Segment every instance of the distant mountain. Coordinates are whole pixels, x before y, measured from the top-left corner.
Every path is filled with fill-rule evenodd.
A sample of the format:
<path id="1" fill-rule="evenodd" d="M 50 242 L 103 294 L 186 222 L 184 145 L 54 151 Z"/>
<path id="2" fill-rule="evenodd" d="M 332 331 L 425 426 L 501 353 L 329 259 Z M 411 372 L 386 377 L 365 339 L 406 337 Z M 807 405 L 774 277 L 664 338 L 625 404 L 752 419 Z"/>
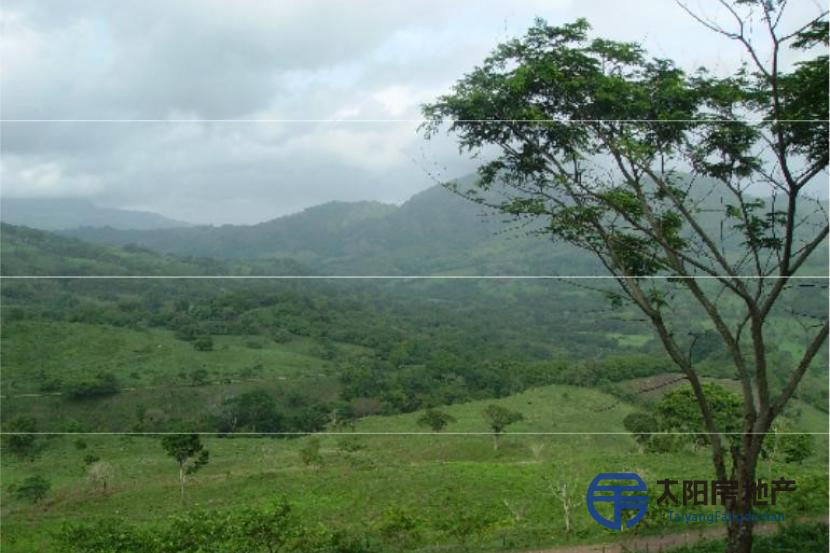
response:
<path id="1" fill-rule="evenodd" d="M 125 230 L 83 227 L 61 233 L 89 242 L 121 246 L 136 245 L 162 253 L 237 261 L 280 259 L 293 259 L 317 274 L 386 275 L 458 274 L 475 275 L 504 275 L 605 274 L 604 270 L 593 256 L 571 246 L 540 235 L 543 220 L 511 221 L 507 216 L 460 197 L 438 185 L 417 194 L 400 206 L 371 202 L 333 202 L 310 208 L 298 213 L 255 225 L 196 226 L 183 228 L 144 230 Z M 690 192 L 699 211 L 699 222 L 711 236 L 717 237 L 727 255 L 742 251 L 741 236 L 723 222 L 723 214 L 729 200 L 715 181 L 699 180 Z M 817 218 L 823 220 L 821 205 L 811 206 L 804 203 L 804 214 L 815 209 Z M 827 249 L 814 255 L 813 263 L 820 267 Z"/>
<path id="2" fill-rule="evenodd" d="M 20 225 L 43 230 L 60 230 L 84 227 L 107 227 L 124 230 L 143 230 L 188 227 L 189 223 L 170 219 L 158 214 L 149 212 L 99 207 L 88 201 L 79 199 L 27 199 L 3 198 L 0 202 L 0 221 L 10 224 Z"/>
<path id="3" fill-rule="evenodd" d="M 159 253 L 134 245 L 121 247 L 90 243 L 49 232 L 0 222 L 0 269 L 3 275 L 161 275 L 165 276 L 188 275 L 285 275 L 310 274 L 311 270 L 293 260 L 272 258 L 245 262 L 227 261 L 198 257 L 186 257 Z"/>
<path id="4" fill-rule="evenodd" d="M 130 231 L 107 228 L 83 228 L 67 231 L 63 234 L 91 242 L 123 246 L 134 244 L 153 250 L 172 254 L 234 260 L 246 260 L 278 257 L 294 259 L 320 273 L 361 274 L 421 274 L 443 272 L 467 274 L 550 274 L 566 264 L 562 272 L 585 271 L 594 272 L 598 269 L 591 258 L 565 245 L 555 245 L 530 233 L 529 229 L 505 225 L 505 217 L 457 196 L 439 185 L 415 195 L 401 206 L 370 202 L 333 202 L 310 208 L 298 213 L 255 225 L 198 226 L 163 230 Z"/>

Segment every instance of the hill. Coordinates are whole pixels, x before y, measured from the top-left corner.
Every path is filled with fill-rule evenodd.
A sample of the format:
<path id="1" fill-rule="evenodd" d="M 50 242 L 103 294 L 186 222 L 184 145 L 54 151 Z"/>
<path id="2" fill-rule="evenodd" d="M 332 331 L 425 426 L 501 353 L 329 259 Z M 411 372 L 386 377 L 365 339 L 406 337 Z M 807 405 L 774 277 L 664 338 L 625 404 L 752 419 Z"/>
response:
<path id="1" fill-rule="evenodd" d="M 375 202 L 333 202 L 310 208 L 302 212 L 255 225 L 203 226 L 164 230 L 128 231 L 105 228 L 80 228 L 62 234 L 91 242 L 118 245 L 136 244 L 156 251 L 191 256 L 202 256 L 220 259 L 245 260 L 277 257 L 295 259 L 321 274 L 417 274 L 440 273 L 489 274 L 552 274 L 567 265 L 569 271 L 597 272 L 599 266 L 590 258 L 563 244 L 553 244 L 530 233 L 530 229 L 506 226 L 504 217 L 450 193 L 442 187 L 436 186 L 417 194 L 399 207 Z"/>
<path id="2" fill-rule="evenodd" d="M 141 230 L 175 228 L 189 226 L 189 223 L 175 220 L 151 212 L 99 207 L 87 200 L 75 199 L 31 199 L 3 198 L 0 204 L 0 221 L 7 223 L 45 230 L 70 229 L 80 227 L 109 227 L 115 229 L 130 229 Z"/>
<path id="3" fill-rule="evenodd" d="M 225 275 L 266 274 L 273 275 L 310 273 L 309 269 L 294 261 L 274 258 L 248 262 L 243 264 L 206 258 L 176 256 L 158 253 L 132 244 L 123 247 L 94 244 L 44 231 L 0 222 L 0 274 L 5 276 L 16 275 L 82 275 L 99 276 L 154 275 L 159 276 L 224 274 Z"/>
<path id="4" fill-rule="evenodd" d="M 136 244 L 159 252 L 231 260 L 289 258 L 301 262 L 317 274 L 386 275 L 459 274 L 473 275 L 494 274 L 510 275 L 605 274 L 605 270 L 592 256 L 565 243 L 552 240 L 541 233 L 546 223 L 542 220 L 514 221 L 507 216 L 458 196 L 441 186 L 435 186 L 417 194 L 400 206 L 368 202 L 333 202 L 310 208 L 298 213 L 255 225 L 200 226 L 184 228 L 145 230 L 121 230 L 109 228 L 83 228 L 65 231 L 65 235 L 97 243 L 120 245 Z M 724 256 L 739 256 L 744 254 L 739 232 L 734 232 L 724 214 L 730 200 L 714 180 L 698 179 L 689 190 L 702 227 L 722 245 Z M 826 221 L 826 202 L 805 199 L 802 208 L 805 229 Z M 820 248 L 804 269 L 812 274 L 826 274 L 828 248 Z M 456 182 L 461 189 L 471 185 L 476 177 L 467 177 Z M 499 201 L 494 192 L 487 192 L 493 201 Z"/>

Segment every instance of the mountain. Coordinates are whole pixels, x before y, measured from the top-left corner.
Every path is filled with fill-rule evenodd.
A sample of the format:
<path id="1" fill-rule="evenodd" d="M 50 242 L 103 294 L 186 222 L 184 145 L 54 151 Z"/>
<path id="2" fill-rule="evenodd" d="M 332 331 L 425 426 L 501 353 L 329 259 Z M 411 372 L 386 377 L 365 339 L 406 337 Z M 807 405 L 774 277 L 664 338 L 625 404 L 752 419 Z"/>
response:
<path id="1" fill-rule="evenodd" d="M 290 215 L 255 225 L 198 226 L 165 229 L 131 230 L 85 227 L 67 230 L 63 234 L 89 242 L 120 246 L 135 245 L 155 251 L 174 255 L 203 257 L 240 262 L 254 260 L 293 259 L 315 274 L 372 275 L 422 275 L 426 274 L 505 275 L 605 274 L 604 270 L 592 256 L 569 245 L 540 235 L 543 220 L 511 221 L 507 216 L 460 197 L 439 185 L 417 194 L 400 206 L 371 202 L 330 202 Z M 717 182 L 699 179 L 689 193 L 699 211 L 698 221 L 710 236 L 716 237 L 727 256 L 741 255 L 744 249 L 741 236 L 723 216 L 730 200 Z M 806 231 L 823 222 L 826 205 L 805 200 L 802 209 Z M 824 274 L 826 247 L 811 259 L 812 274 Z M 459 183 L 463 189 L 470 181 L 464 179 Z"/>
<path id="2" fill-rule="evenodd" d="M 244 263 L 197 257 L 187 257 L 158 253 L 132 244 L 122 247 L 100 244 L 92 244 L 77 239 L 26 227 L 0 223 L 0 268 L 2 276 L 21 275 L 104 275 L 108 276 L 149 275 L 173 276 L 180 275 L 277 275 L 310 274 L 311 270 L 293 260 L 277 258 L 256 260 Z"/>
<path id="3" fill-rule="evenodd" d="M 595 272 L 597 268 L 592 259 L 563 244 L 554 244 L 535 235 L 527 228 L 519 228 L 505 224 L 505 217 L 457 196 L 439 185 L 417 194 L 400 206 L 371 202 L 331 202 L 310 208 L 301 212 L 255 225 L 196 226 L 184 228 L 145 230 L 126 230 L 85 227 L 66 231 L 62 234 L 90 242 L 122 246 L 133 244 L 156 251 L 181 255 L 236 260 L 271 258 L 292 258 L 322 274 L 421 274 L 441 272 L 465 274 L 550 274 L 565 264 L 568 269 Z"/>
<path id="4" fill-rule="evenodd" d="M 0 222 L 46 230 L 60 230 L 81 227 L 108 227 L 125 230 L 129 229 L 142 230 L 186 227 L 190 224 L 175 220 L 150 212 L 98 207 L 89 201 L 78 199 L 27 199 L 3 198 L 0 202 Z"/>

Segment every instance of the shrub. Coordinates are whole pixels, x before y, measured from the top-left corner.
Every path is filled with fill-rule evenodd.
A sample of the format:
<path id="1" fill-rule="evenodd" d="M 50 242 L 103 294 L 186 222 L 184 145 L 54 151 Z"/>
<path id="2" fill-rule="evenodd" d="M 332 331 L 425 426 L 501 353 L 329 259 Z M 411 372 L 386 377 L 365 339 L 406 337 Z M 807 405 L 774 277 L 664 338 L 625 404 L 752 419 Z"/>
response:
<path id="1" fill-rule="evenodd" d="M 320 453 L 320 439 L 312 436 L 300 450 L 300 454 L 302 461 L 306 466 L 313 465 L 319 466 L 322 465 L 322 457 Z"/>
<path id="2" fill-rule="evenodd" d="M 5 434 L 3 437 L 3 446 L 8 449 L 12 453 L 21 457 L 33 457 L 37 450 L 36 444 L 37 436 L 33 433 L 37 432 L 37 422 L 35 418 L 28 416 L 18 415 L 11 419 L 4 425 L 5 431 L 14 434 Z"/>
<path id="3" fill-rule="evenodd" d="M 80 400 L 104 397 L 116 394 L 120 391 L 120 387 L 114 374 L 110 373 L 100 373 L 92 379 L 74 383 L 67 386 L 65 390 L 65 394 L 69 399 L 76 400 Z"/>
<path id="4" fill-rule="evenodd" d="M 43 500 L 51 488 L 51 483 L 42 476 L 36 475 L 28 477 L 18 484 L 11 487 L 10 492 L 18 499 L 27 501 L 36 504 Z"/>
<path id="5" fill-rule="evenodd" d="M 193 346 L 195 350 L 200 351 L 212 351 L 214 346 L 213 340 L 211 336 L 207 335 L 208 336 L 200 336 L 196 338 L 193 342 Z"/>

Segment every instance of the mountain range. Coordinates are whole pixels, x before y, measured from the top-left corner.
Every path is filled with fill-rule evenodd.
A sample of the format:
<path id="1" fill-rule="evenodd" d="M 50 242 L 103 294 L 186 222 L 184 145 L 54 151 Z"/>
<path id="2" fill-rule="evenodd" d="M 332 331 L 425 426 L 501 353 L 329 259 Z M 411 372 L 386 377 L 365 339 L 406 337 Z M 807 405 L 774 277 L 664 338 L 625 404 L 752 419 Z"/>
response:
<path id="1" fill-rule="evenodd" d="M 62 235 L 93 243 L 121 246 L 135 245 L 162 253 L 237 261 L 249 260 L 292 259 L 319 274 L 390 275 L 421 274 L 549 274 L 557 272 L 565 264 L 569 273 L 575 270 L 594 272 L 598 269 L 593 260 L 565 244 L 552 244 L 550 240 L 542 239 L 530 229 L 507 224 L 505 217 L 451 193 L 441 186 L 435 186 L 417 194 L 400 206 L 368 201 L 356 202 L 331 202 L 309 208 L 301 212 L 254 225 L 197 226 L 161 229 L 129 230 L 88 225 L 61 231 Z"/>
<path id="2" fill-rule="evenodd" d="M 231 267 L 258 266 L 255 271 L 278 267 L 282 271 L 302 270 L 303 274 L 338 275 L 512 275 L 599 274 L 605 272 L 593 257 L 567 244 L 540 235 L 542 221 L 518 222 L 456 195 L 439 185 L 418 193 L 400 206 L 370 201 L 325 203 L 291 215 L 253 225 L 191 226 L 155 214 L 103 209 L 84 203 L 51 202 L 50 207 L 79 210 L 46 220 L 47 208 L 34 209 L 35 200 L 3 202 L 3 221 L 49 230 L 62 229 L 56 232 L 64 237 L 81 240 L 71 250 L 84 251 L 80 244 L 145 250 L 198 261 L 199 274 L 213 271 L 222 275 Z M 692 193 L 699 196 L 700 222 L 714 236 L 718 236 L 726 248 L 740 247 L 740 237 L 722 224 L 722 213 L 726 202 L 717 191 L 717 183 L 700 183 Z M 826 266 L 827 249 L 822 247 L 813 259 L 814 267 Z M 70 247 L 43 238 L 39 243 L 64 251 Z M 17 232 L 6 244 L 19 240 L 27 234 Z M 116 267 L 118 255 L 111 250 L 102 257 L 116 255 L 110 266 Z M 66 226 L 72 221 L 79 223 L 73 228 Z"/>
<path id="3" fill-rule="evenodd" d="M 116 229 L 129 229 L 140 230 L 172 228 L 189 226 L 189 223 L 175 220 L 150 212 L 100 207 L 87 200 L 77 199 L 31 199 L 3 198 L 0 202 L 0 221 L 10 224 L 26 226 L 33 228 L 50 231 L 75 228 L 84 226 L 95 227 L 110 227 Z"/>

